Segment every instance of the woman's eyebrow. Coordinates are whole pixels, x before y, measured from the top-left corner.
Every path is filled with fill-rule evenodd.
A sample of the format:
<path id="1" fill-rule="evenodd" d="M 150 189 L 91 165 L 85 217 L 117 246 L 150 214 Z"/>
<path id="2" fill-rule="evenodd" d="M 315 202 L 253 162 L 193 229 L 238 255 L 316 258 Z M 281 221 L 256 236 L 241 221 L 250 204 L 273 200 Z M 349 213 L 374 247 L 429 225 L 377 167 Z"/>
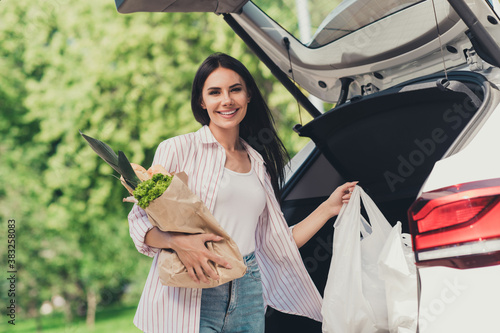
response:
<path id="1" fill-rule="evenodd" d="M 242 86 L 242 84 L 240 83 L 236 83 L 228 87 L 230 88 L 230 89 L 238 86 Z M 208 87 L 207 90 L 222 89 L 219 87 Z"/>

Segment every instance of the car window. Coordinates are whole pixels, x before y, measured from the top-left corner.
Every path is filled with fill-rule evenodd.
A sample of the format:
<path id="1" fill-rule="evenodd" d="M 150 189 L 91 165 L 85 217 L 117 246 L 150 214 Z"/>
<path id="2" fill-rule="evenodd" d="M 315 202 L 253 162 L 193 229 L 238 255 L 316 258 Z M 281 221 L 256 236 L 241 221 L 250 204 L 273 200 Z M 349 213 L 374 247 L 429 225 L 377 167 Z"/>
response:
<path id="1" fill-rule="evenodd" d="M 342 37 L 369 24 L 422 1 L 423 0 L 404 0 L 382 1 L 357 0 L 254 0 L 252 2 L 297 39 L 310 48 L 318 48 Z"/>

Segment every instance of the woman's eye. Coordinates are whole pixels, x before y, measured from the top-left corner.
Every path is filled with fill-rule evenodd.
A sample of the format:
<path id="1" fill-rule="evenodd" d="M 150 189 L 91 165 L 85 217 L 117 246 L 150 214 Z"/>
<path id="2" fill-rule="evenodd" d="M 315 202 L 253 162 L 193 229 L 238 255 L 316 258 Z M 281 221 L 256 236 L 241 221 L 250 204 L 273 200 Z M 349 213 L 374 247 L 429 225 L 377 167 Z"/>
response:
<path id="1" fill-rule="evenodd" d="M 234 92 L 238 92 L 242 90 L 242 88 L 240 87 L 236 87 L 238 88 L 233 88 L 232 91 Z"/>
<path id="2" fill-rule="evenodd" d="M 215 95 L 220 93 L 217 91 L 211 91 L 210 90 L 209 95 Z"/>

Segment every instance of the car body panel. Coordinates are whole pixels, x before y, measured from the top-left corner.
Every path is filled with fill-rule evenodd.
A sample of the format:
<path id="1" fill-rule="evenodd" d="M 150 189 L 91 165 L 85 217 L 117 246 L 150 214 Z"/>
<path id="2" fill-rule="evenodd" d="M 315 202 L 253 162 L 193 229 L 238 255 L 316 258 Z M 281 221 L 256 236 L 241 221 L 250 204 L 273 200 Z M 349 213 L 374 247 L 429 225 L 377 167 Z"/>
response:
<path id="1" fill-rule="evenodd" d="M 497 145 L 500 141 L 500 106 L 497 104 L 496 108 L 484 120 L 484 124 L 478 132 L 462 150 L 455 154 L 436 162 L 433 169 L 420 192 L 427 192 L 455 184 L 465 183 L 475 181 L 486 179 L 500 178 L 500 153 L 491 150 L 495 150 Z M 458 164 L 461 168 L 455 168 Z"/>
<path id="2" fill-rule="evenodd" d="M 422 287 L 420 293 L 419 308 L 419 333 L 468 332 L 498 332 L 498 310 L 500 306 L 500 285 L 498 281 L 500 274 L 500 265 L 469 269 L 464 270 L 446 267 L 425 267 L 419 268 L 419 276 Z"/>

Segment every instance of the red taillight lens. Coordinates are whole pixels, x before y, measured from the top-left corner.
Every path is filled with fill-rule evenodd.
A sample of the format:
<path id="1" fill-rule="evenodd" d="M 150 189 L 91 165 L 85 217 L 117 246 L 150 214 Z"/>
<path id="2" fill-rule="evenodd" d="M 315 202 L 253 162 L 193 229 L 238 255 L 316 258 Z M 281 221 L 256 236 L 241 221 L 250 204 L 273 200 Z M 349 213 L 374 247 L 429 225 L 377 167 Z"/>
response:
<path id="1" fill-rule="evenodd" d="M 472 267 L 476 261 L 471 260 L 470 256 L 480 255 L 484 257 L 493 252 L 498 252 L 494 263 L 500 263 L 500 178 L 485 181 L 463 184 L 425 193 L 413 204 L 408 213 L 413 242 L 413 248 L 415 252 L 417 264 L 422 265 L 432 263 L 455 267 Z M 467 263 L 463 265 L 458 258 L 463 256 Z"/>
<path id="2" fill-rule="evenodd" d="M 494 199 L 490 197 L 482 197 L 480 198 L 476 198 L 470 199 L 466 198 L 456 202 L 452 202 L 435 208 L 426 216 L 417 222 L 419 232 L 422 233 L 438 229 L 454 226 L 472 221 L 478 217 L 481 213 L 487 209 Z"/>

